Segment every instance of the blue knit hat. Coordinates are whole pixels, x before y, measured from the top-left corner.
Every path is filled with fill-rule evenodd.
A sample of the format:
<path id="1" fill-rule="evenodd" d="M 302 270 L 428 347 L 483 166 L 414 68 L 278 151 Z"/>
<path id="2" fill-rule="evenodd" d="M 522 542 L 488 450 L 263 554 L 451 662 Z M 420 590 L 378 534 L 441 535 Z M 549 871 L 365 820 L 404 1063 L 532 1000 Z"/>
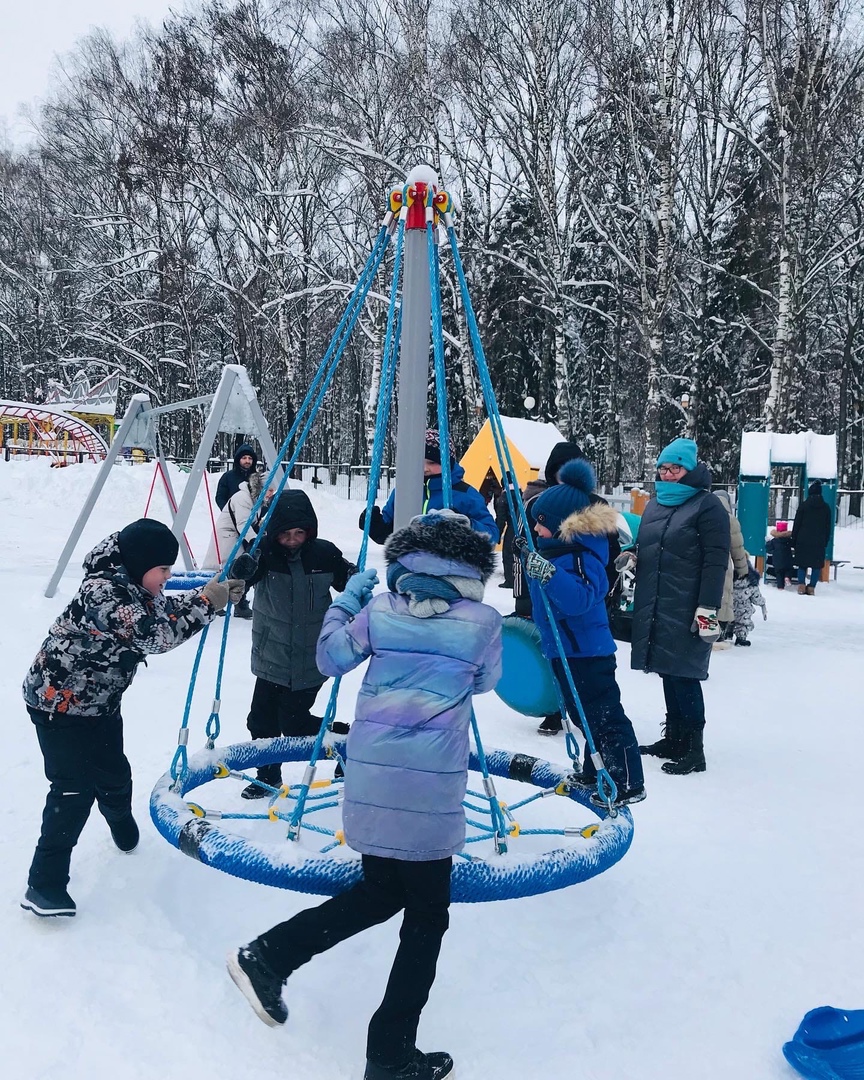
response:
<path id="1" fill-rule="evenodd" d="M 552 534 L 557 534 L 561 524 L 568 516 L 587 507 L 590 503 L 590 496 L 596 484 L 595 472 L 589 462 L 582 457 L 565 463 L 558 472 L 558 483 L 546 489 L 529 504 L 529 512 L 534 521 L 549 529 Z"/>
<path id="2" fill-rule="evenodd" d="M 679 438 L 674 440 L 659 453 L 656 463 L 658 467 L 662 464 L 678 464 L 688 471 L 693 470 L 697 464 L 697 446 L 694 440 L 683 438 Z"/>

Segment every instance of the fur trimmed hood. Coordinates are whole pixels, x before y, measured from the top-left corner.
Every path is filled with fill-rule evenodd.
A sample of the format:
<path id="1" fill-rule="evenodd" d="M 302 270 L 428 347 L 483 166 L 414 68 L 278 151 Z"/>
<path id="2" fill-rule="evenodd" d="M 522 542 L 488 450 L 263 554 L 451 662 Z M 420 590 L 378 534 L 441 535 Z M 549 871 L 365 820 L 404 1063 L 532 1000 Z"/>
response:
<path id="1" fill-rule="evenodd" d="M 571 514 L 560 524 L 559 535 L 562 541 L 569 543 L 581 536 L 600 536 L 605 537 L 618 531 L 617 511 L 607 503 L 598 501 L 590 504 L 586 507 Z"/>
<path id="2" fill-rule="evenodd" d="M 388 563 L 404 562 L 406 556 L 421 552 L 435 557 L 441 564 L 440 574 L 460 574 L 459 566 L 472 568 L 485 583 L 492 574 L 495 564 L 493 548 L 487 536 L 472 529 L 469 520 L 462 515 L 439 511 L 434 511 L 413 519 L 406 527 L 397 531 L 387 541 L 384 554 Z"/>

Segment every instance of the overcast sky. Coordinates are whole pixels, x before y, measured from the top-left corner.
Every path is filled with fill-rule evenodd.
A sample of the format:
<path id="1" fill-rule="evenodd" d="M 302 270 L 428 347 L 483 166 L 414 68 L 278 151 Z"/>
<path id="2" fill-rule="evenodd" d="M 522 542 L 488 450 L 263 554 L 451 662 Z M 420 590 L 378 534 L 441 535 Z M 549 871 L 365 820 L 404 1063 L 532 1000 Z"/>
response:
<path id="1" fill-rule="evenodd" d="M 120 38 L 127 36 L 138 19 L 157 24 L 170 9 L 184 10 L 186 0 L 4 0 L 0 5 L 0 129 L 5 125 L 11 139 L 18 144 L 27 140 L 27 128 L 18 115 L 19 106 L 44 96 L 49 85 L 54 58 L 72 49 L 76 41 L 95 26 L 105 26 Z"/>

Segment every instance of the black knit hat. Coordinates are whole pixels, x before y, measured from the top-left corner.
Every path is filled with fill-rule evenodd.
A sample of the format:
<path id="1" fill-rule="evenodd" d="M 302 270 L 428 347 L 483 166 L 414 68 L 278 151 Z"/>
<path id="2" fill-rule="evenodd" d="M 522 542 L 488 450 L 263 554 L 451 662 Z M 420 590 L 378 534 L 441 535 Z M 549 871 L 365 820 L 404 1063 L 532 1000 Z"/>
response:
<path id="1" fill-rule="evenodd" d="M 441 465 L 441 457 L 440 434 L 437 429 L 428 429 L 425 434 L 425 441 L 424 456 L 425 460 Z M 448 441 L 449 457 L 451 462 L 455 462 L 456 458 L 455 449 L 451 438 Z"/>
<path id="2" fill-rule="evenodd" d="M 179 550 L 178 540 L 167 526 L 157 520 L 142 518 L 126 526 L 118 535 L 118 544 L 121 560 L 131 579 L 139 585 L 147 572 L 157 566 L 172 566 L 177 558 Z"/>
<path id="3" fill-rule="evenodd" d="M 558 474 L 563 465 L 571 460 L 584 458 L 585 456 L 581 448 L 577 443 L 569 441 L 563 441 L 556 444 L 550 453 L 545 469 L 545 479 L 550 486 L 558 483 Z"/>

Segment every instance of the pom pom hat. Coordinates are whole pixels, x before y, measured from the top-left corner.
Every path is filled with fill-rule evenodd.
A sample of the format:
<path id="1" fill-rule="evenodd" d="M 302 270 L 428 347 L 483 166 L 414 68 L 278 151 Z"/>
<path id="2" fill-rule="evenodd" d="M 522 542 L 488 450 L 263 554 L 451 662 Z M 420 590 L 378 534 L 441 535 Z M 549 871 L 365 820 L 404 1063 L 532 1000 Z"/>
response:
<path id="1" fill-rule="evenodd" d="M 179 542 L 166 525 L 153 519 L 142 518 L 127 526 L 118 533 L 118 546 L 123 565 L 126 569 L 131 580 L 139 585 L 147 572 L 157 566 L 172 566 L 177 558 L 179 550 Z"/>
<path id="2" fill-rule="evenodd" d="M 424 456 L 425 460 L 432 462 L 436 464 L 441 464 L 441 455 L 440 434 L 437 429 L 428 429 L 425 434 L 425 443 Z M 448 442 L 449 457 L 452 464 L 456 459 L 455 449 L 451 438 Z"/>
<path id="3" fill-rule="evenodd" d="M 591 496 L 596 483 L 595 473 L 589 462 L 582 457 L 564 463 L 558 474 L 558 483 L 543 492 L 529 504 L 529 512 L 534 521 L 549 529 L 552 534 L 558 533 L 562 522 L 573 513 L 583 510 L 591 503 Z"/>
<path id="4" fill-rule="evenodd" d="M 657 459 L 658 469 L 661 464 L 670 464 L 679 465 L 689 472 L 696 468 L 697 462 L 697 447 L 694 440 L 682 438 L 674 440 L 661 451 Z"/>

